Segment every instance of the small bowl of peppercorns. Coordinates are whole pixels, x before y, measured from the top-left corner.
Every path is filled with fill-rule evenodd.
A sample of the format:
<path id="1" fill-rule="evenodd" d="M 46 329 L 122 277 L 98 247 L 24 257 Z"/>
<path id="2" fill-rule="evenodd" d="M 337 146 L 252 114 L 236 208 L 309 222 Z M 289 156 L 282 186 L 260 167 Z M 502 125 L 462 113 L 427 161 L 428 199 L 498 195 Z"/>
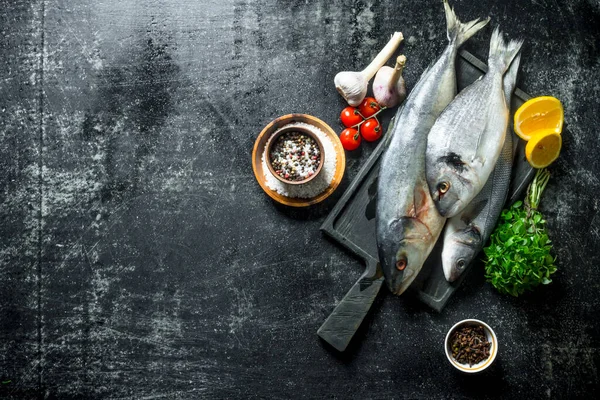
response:
<path id="1" fill-rule="evenodd" d="M 285 127 L 277 131 L 270 139 L 265 149 L 268 168 L 275 178 L 286 184 L 295 185 L 304 184 L 314 179 L 321 172 L 324 161 L 324 154 L 322 142 L 314 133 L 309 130 L 302 127 L 295 126 L 293 127 Z"/>
<path id="2" fill-rule="evenodd" d="M 489 367 L 495 359 L 498 351 L 498 341 L 495 333 L 490 326 L 480 320 L 472 319 L 465 319 L 455 324 L 448 332 L 445 339 L 445 350 L 447 358 L 452 365 L 459 370 L 466 373 L 475 373 L 483 371 Z"/>

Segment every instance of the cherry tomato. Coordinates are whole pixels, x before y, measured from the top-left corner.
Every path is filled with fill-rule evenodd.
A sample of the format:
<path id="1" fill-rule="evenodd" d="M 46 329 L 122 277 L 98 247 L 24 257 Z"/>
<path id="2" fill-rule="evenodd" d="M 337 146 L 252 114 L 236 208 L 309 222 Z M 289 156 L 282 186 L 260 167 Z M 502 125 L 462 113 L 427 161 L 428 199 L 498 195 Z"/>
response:
<path id="1" fill-rule="evenodd" d="M 342 124 L 348 128 L 352 127 L 363 121 L 363 117 L 360 114 L 357 108 L 349 106 L 342 110 L 340 117 Z"/>
<path id="2" fill-rule="evenodd" d="M 361 142 L 361 137 L 357 129 L 351 128 L 346 128 L 341 132 L 340 137 L 341 142 L 344 149 L 350 151 L 354 150 L 358 148 Z"/>
<path id="3" fill-rule="evenodd" d="M 370 118 L 365 121 L 360 127 L 360 132 L 362 136 L 366 141 L 370 142 L 378 140 L 382 136 L 382 131 L 381 126 L 376 118 Z"/>
<path id="4" fill-rule="evenodd" d="M 382 108 L 380 106 L 377 102 L 375 98 L 371 97 L 366 97 L 363 101 L 359 106 L 359 111 L 365 119 L 370 117 Z"/>

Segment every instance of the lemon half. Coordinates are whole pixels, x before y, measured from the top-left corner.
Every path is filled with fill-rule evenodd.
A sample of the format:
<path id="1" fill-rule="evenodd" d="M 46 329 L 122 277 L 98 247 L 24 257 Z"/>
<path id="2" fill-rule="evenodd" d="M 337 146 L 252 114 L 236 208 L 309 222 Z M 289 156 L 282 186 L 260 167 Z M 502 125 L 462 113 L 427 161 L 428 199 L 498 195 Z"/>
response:
<path id="1" fill-rule="evenodd" d="M 551 130 L 561 135 L 564 119 L 564 112 L 562 104 L 557 98 L 550 96 L 540 96 L 529 100 L 519 107 L 515 113 L 514 118 L 514 129 L 516 134 L 524 140 L 527 141 L 537 134 Z"/>
<path id="2" fill-rule="evenodd" d="M 527 143 L 525 150 L 526 157 L 531 166 L 538 169 L 547 167 L 559 157 L 562 145 L 562 136 L 552 128 L 537 131 Z"/>

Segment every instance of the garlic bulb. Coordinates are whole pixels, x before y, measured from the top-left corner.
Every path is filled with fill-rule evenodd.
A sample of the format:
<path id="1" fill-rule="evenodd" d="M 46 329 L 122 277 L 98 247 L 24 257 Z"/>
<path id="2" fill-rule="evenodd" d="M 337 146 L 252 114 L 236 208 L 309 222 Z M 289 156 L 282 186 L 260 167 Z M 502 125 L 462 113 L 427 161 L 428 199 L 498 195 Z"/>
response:
<path id="1" fill-rule="evenodd" d="M 402 72 L 406 62 L 406 58 L 403 54 L 397 57 L 395 68 L 393 68 L 386 66 L 381 67 L 374 78 L 373 85 L 373 93 L 375 98 L 380 105 L 387 108 L 394 107 L 402 102 L 406 97 L 406 89 L 404 80 L 402 76 Z"/>
<path id="2" fill-rule="evenodd" d="M 366 68 L 361 72 L 345 71 L 339 72 L 334 79 L 334 83 L 338 91 L 346 100 L 350 106 L 358 106 L 366 96 L 368 87 L 368 82 L 393 54 L 403 39 L 402 32 L 395 32 L 392 37 L 386 45 Z"/>

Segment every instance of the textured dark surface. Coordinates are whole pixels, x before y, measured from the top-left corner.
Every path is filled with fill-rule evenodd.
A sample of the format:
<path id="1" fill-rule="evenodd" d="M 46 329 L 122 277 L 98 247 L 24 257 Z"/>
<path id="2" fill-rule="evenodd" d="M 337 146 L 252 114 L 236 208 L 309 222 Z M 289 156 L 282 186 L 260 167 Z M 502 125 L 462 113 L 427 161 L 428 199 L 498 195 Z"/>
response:
<path id="1" fill-rule="evenodd" d="M 564 149 L 542 202 L 560 265 L 552 284 L 518 300 L 497 294 L 483 279 L 482 269 L 474 269 L 440 315 L 411 299 L 380 295 L 346 355 L 339 355 L 318 339 L 316 330 L 363 270 L 363 265 L 318 231 L 322 221 L 375 146 L 367 144 L 356 154 L 349 154 L 347 174 L 336 195 L 311 210 L 289 210 L 272 203 L 254 180 L 250 163 L 251 146 L 262 127 L 277 116 L 294 112 L 313 114 L 339 130 L 337 117 L 344 104 L 331 84 L 337 70 L 362 68 L 396 29 L 407 37 L 402 49 L 408 58 L 406 81 L 411 88 L 422 71 L 446 46 L 442 1 L 194 1 L 172 0 L 39 1 L 1 0 L 0 11 L 0 398 L 351 398 L 585 398 L 599 387 L 600 350 L 599 289 L 599 175 L 597 106 L 600 99 L 599 39 L 600 7 L 597 1 L 453 1 L 462 20 L 488 15 L 512 37 L 526 37 L 519 87 L 531 95 L 555 95 L 565 104 Z M 498 359 L 485 376 L 475 379 L 452 370 L 443 353 L 443 336 L 455 321 L 469 317 L 483 319 L 495 328 L 500 344 Z M 466 49 L 485 60 L 491 27 L 467 42 Z"/>

